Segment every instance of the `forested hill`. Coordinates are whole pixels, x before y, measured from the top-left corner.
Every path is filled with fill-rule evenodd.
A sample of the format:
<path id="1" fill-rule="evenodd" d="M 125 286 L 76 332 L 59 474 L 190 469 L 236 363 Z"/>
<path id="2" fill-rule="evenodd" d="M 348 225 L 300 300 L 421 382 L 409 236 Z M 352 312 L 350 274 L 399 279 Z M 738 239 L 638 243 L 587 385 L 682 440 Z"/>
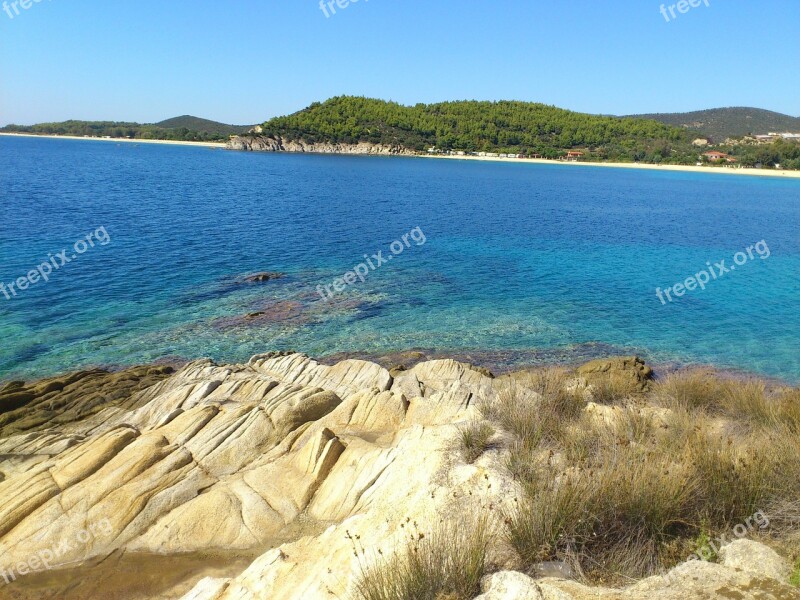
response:
<path id="1" fill-rule="evenodd" d="M 192 131 L 205 132 L 218 135 L 226 138 L 233 134 L 242 133 L 252 129 L 253 125 L 230 125 L 206 119 L 196 117 L 188 115 L 176 117 L 159 122 L 154 125 L 164 129 L 187 129 Z"/>
<path id="2" fill-rule="evenodd" d="M 702 135 L 710 136 L 715 143 L 721 143 L 727 139 L 749 135 L 767 134 L 771 132 L 800 132 L 800 118 L 762 109 L 746 107 L 729 107 L 682 113 L 669 113 L 638 115 L 632 115 L 631 118 L 642 118 L 653 119 L 668 125 L 682 127 Z"/>
<path id="3" fill-rule="evenodd" d="M 491 151 L 540 154 L 555 157 L 570 149 L 587 149 L 600 158 L 640 160 L 696 160 L 696 153 L 690 145 L 692 136 L 684 131 L 652 120 L 619 118 L 578 113 L 542 104 L 512 101 L 487 102 L 483 101 L 462 101 L 404 106 L 397 103 L 359 97 L 334 97 L 323 103 L 316 103 L 292 115 L 271 119 L 263 124 L 263 135 L 313 143 L 321 142 L 346 143 L 367 142 L 396 145 L 415 150 L 422 151 L 434 146 L 442 150 Z"/>
<path id="4" fill-rule="evenodd" d="M 78 136 L 168 140 L 181 141 L 227 141 L 231 135 L 244 133 L 253 127 L 230 125 L 186 115 L 153 124 L 142 124 L 133 122 L 89 121 L 72 120 L 54 123 L 43 123 L 30 126 L 11 125 L 1 128 L 0 132 L 51 135 L 67 135 Z"/>

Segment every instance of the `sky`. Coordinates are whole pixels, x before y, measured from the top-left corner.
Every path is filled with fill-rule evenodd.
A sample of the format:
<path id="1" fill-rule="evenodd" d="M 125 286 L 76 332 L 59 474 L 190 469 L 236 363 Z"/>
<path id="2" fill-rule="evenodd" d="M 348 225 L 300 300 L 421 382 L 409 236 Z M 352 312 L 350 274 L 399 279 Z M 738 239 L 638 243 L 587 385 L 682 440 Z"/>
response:
<path id="1" fill-rule="evenodd" d="M 682 14 L 675 0 L 662 4 L 657 0 L 495 0 L 361 0 L 322 10 L 318 0 L 16 0 L 16 8 L 7 0 L 0 12 L 0 125 L 77 119 L 155 122 L 184 113 L 233 124 L 251 125 L 337 95 L 361 95 L 409 104 L 468 99 L 536 101 L 582 112 L 619 115 L 658 112 L 678 112 L 726 106 L 752 106 L 800 116 L 800 2 L 796 0 L 698 0 Z"/>

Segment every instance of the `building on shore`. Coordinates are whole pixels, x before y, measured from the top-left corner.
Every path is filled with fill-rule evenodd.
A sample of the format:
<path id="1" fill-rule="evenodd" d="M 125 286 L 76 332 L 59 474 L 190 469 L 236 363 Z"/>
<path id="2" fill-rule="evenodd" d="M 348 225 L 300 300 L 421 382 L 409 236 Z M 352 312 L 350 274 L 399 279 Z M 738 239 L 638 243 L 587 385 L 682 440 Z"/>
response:
<path id="1" fill-rule="evenodd" d="M 717 151 L 710 151 L 706 152 L 701 155 L 706 158 L 710 162 L 715 162 L 723 160 L 730 165 L 738 163 L 737 159 L 723 152 Z"/>
<path id="2" fill-rule="evenodd" d="M 564 160 L 572 162 L 576 162 L 585 155 L 580 151 L 568 151 L 564 158 Z"/>

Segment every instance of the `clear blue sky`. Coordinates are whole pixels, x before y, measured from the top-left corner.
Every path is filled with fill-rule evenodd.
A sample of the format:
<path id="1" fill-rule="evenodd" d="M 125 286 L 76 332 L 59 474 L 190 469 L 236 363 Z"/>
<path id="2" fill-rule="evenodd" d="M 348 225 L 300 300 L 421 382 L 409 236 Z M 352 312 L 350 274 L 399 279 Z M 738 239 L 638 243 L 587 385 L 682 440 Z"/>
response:
<path id="1" fill-rule="evenodd" d="M 659 11 L 659 0 L 498 0 L 361 0 L 326 18 L 317 0 L 22 0 L 33 3 L 12 18 L 0 10 L 0 124 L 78 119 L 153 122 L 184 113 L 236 124 L 250 124 L 301 109 L 313 101 L 341 94 L 364 95 L 408 103 L 463 99 L 511 99 L 537 101 L 584 112 L 614 114 L 682 111 L 724 106 L 754 106 L 800 116 L 800 2 L 796 0 L 709 0 L 667 22 Z"/>

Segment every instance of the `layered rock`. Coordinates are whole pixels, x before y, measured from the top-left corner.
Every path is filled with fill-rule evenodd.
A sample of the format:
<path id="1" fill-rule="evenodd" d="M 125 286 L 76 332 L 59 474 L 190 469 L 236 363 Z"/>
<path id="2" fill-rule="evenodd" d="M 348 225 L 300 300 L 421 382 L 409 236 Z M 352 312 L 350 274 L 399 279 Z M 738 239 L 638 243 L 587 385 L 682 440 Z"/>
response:
<path id="1" fill-rule="evenodd" d="M 270 152 L 288 152 L 311 153 L 369 155 L 404 155 L 413 156 L 417 152 L 397 145 L 391 145 L 375 144 L 367 142 L 359 142 L 354 144 L 322 142 L 318 143 L 312 143 L 301 140 L 289 140 L 281 137 L 257 136 L 235 136 L 228 141 L 227 148 L 232 150 Z"/>
<path id="2" fill-rule="evenodd" d="M 236 554 L 250 557 L 247 567 L 224 573 L 197 568 L 188 576 L 119 597 L 209 600 L 347 598 L 363 566 L 400 548 L 412 530 L 424 535 L 436 522 L 475 510 L 498 517 L 520 492 L 505 468 L 505 449 L 491 448 L 470 465 L 455 450 L 461 424 L 481 417 L 476 405 L 493 399 L 501 382 L 473 367 L 450 360 L 427 361 L 392 373 L 373 363 L 349 359 L 329 366 L 296 353 L 271 353 L 253 357 L 246 365 L 219 366 L 208 360 L 192 362 L 171 376 L 159 371 L 148 387 L 124 384 L 108 403 L 92 403 L 88 414 L 66 401 L 71 384 L 52 389 L 12 385 L 15 394 L 34 388 L 46 396 L 51 407 L 68 407 L 55 427 L 39 421 L 24 430 L 11 428 L 0 439 L 0 568 L 15 568 L 17 598 L 39 598 L 27 585 L 35 583 L 43 568 L 26 575 L 14 565 L 31 564 L 31 557 L 45 556 L 50 569 L 100 564 L 112 555 L 173 557 Z M 777 556 L 758 545 L 728 549 L 723 565 L 684 565 L 673 578 L 651 578 L 624 590 L 603 590 L 556 578 L 534 580 L 520 573 L 501 571 L 484 580 L 484 600 L 520 598 L 747 598 L 754 589 L 764 598 L 798 597 L 785 582 L 787 569 Z M 66 569 L 49 589 L 53 598 L 103 598 L 103 589 L 84 593 Z M 500 546 L 492 550 L 494 565 L 514 568 Z M 769 566 L 747 567 L 748 552 Z M 92 568 L 73 577 L 92 578 Z"/>

